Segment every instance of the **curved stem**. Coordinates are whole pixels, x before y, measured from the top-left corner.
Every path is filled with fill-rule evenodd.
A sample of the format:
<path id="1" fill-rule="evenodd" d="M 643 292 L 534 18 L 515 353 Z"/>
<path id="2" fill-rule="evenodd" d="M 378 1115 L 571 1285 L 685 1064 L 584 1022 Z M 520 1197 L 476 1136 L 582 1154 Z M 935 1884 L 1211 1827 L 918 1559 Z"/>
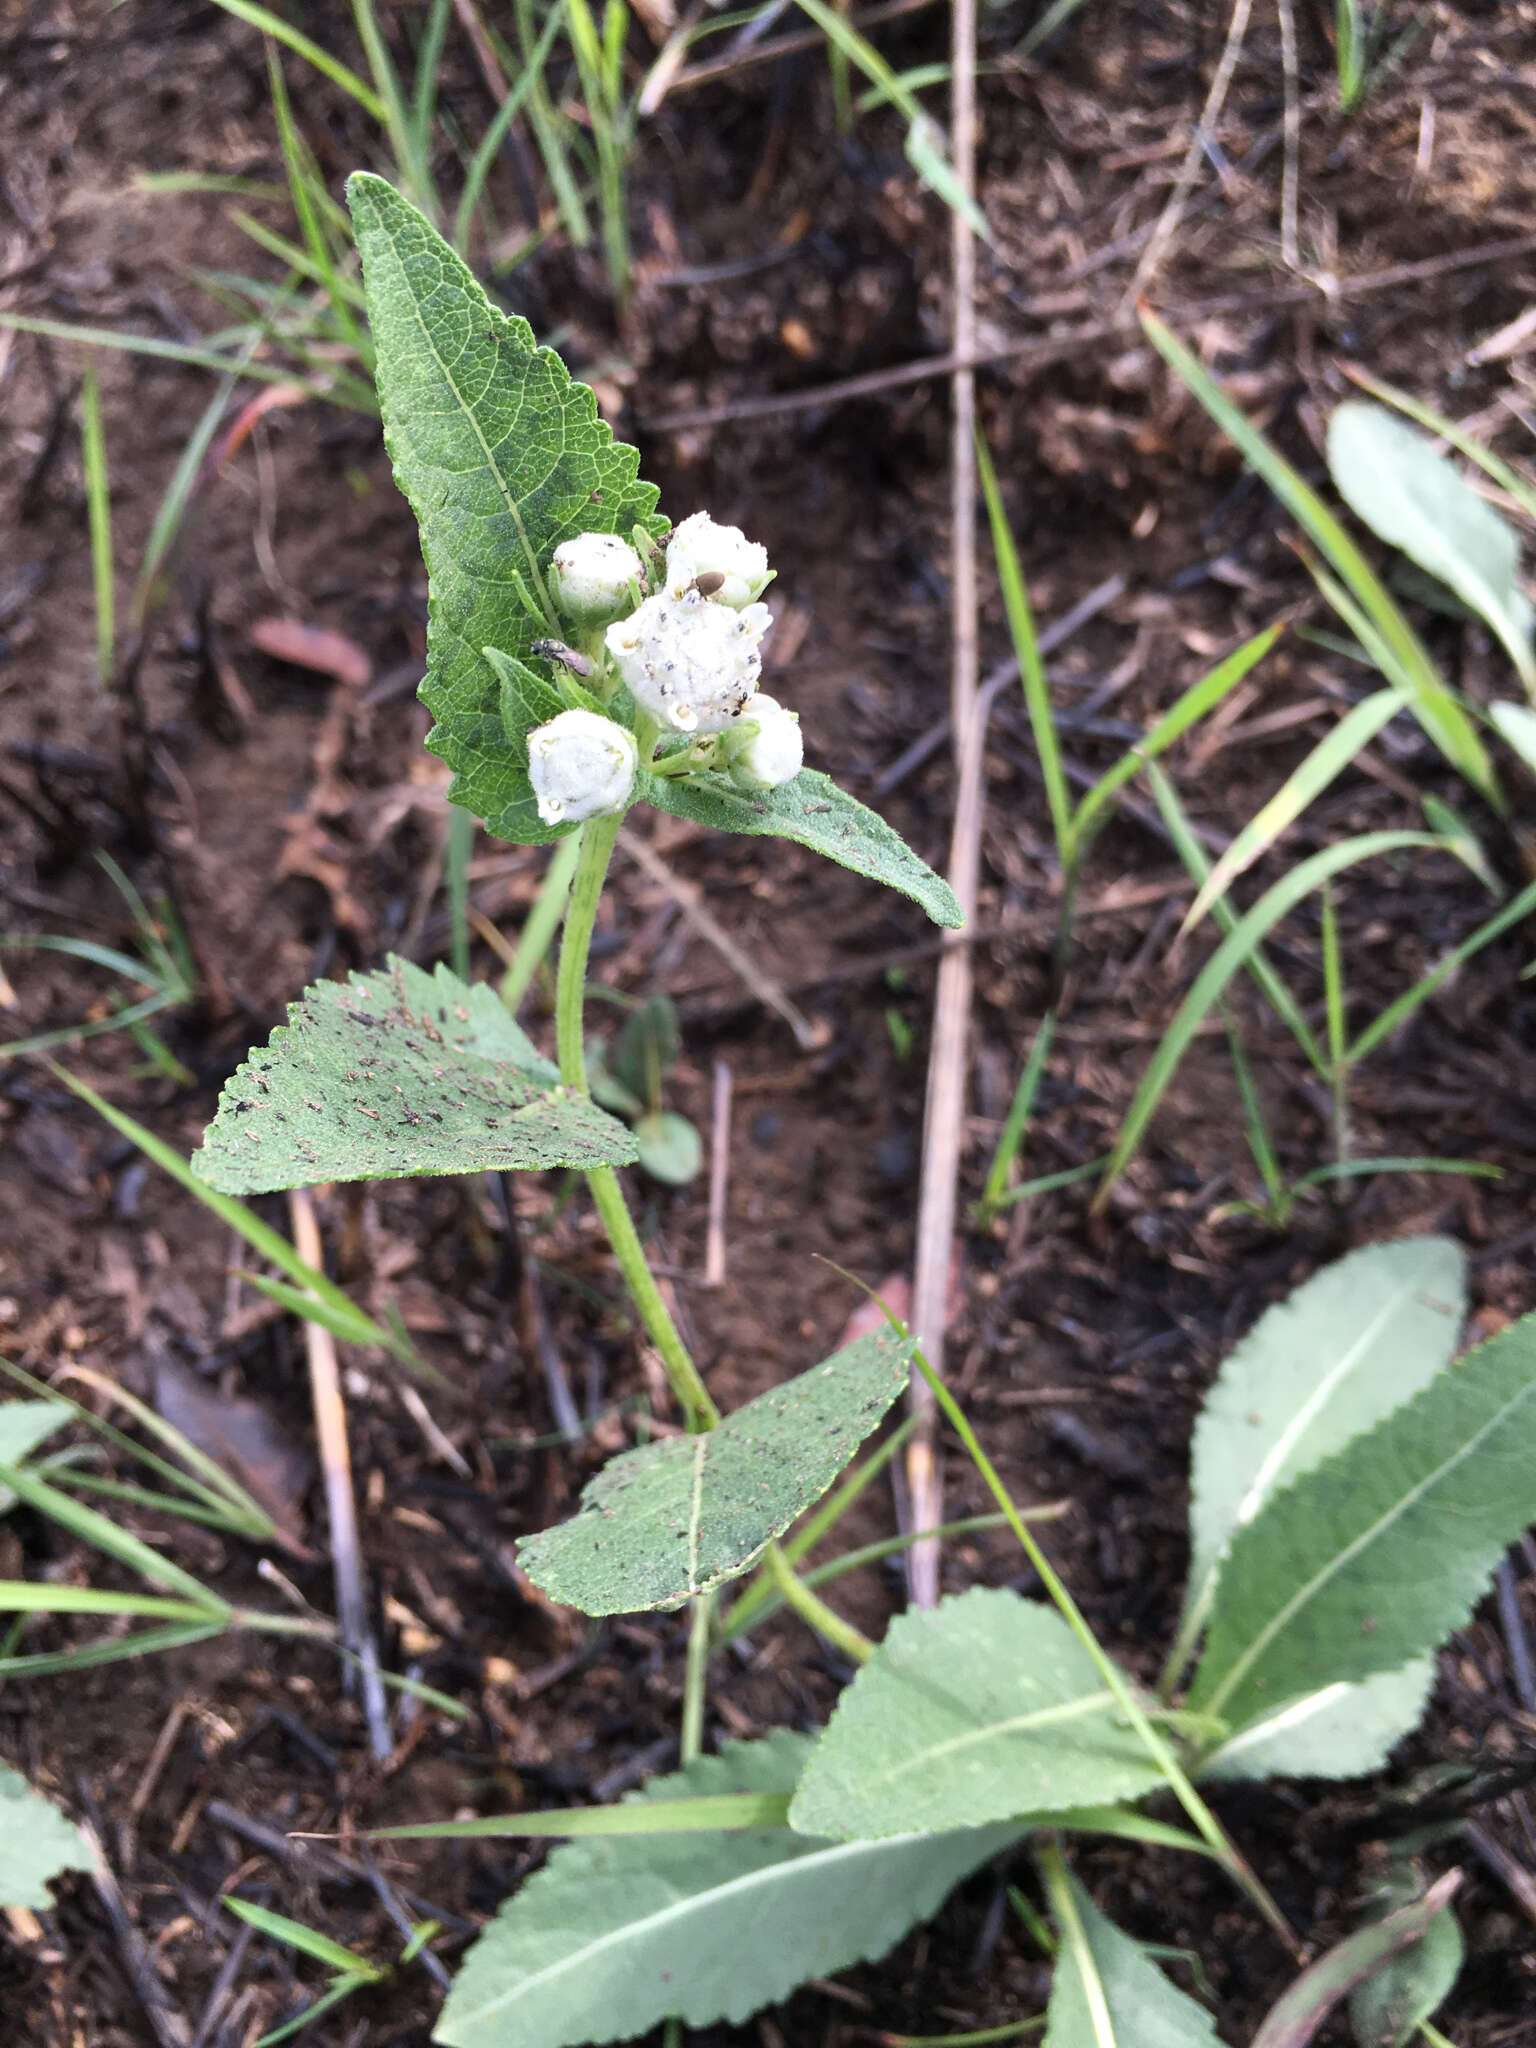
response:
<path id="1" fill-rule="evenodd" d="M 588 1185 L 626 1283 L 648 1333 L 656 1347 L 691 1433 L 712 1428 L 720 1417 L 656 1285 L 614 1169 L 605 1166 L 588 1171 Z M 615 816 L 591 820 L 582 828 L 580 852 L 567 909 L 558 969 L 556 1009 L 558 1054 L 561 1079 L 566 1087 L 586 1093 L 583 1016 L 587 964 L 595 918 L 609 861 L 621 820 Z"/>
<path id="2" fill-rule="evenodd" d="M 838 1615 L 798 1577 L 788 1562 L 779 1544 L 775 1542 L 769 1545 L 764 1561 L 766 1573 L 786 1604 L 810 1626 L 855 1663 L 863 1664 L 873 1656 L 875 1646 L 857 1629 Z"/>

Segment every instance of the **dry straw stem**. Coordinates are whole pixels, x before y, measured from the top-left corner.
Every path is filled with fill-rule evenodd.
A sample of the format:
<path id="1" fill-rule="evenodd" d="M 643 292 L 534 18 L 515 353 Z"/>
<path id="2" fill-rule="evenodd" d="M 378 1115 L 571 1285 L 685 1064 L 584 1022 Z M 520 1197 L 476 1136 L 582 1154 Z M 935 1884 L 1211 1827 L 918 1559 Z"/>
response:
<path id="1" fill-rule="evenodd" d="M 951 719 L 958 778 L 948 877 L 967 923 L 975 920 L 984 789 L 982 772 L 984 723 L 978 698 L 974 389 L 976 241 L 960 209 L 952 212 L 952 351 L 958 363 L 952 386 L 952 650 Z M 935 1373 L 942 1368 L 967 1070 L 966 1054 L 973 979 L 971 946 L 947 944 L 940 960 L 928 1072 L 913 1295 L 912 1325 Z M 955 0 L 952 33 L 951 145 L 956 176 L 967 199 L 975 190 L 975 0 Z M 911 1402 L 919 1423 L 905 1455 L 912 1528 L 935 1529 L 943 1523 L 941 1474 L 935 1455 L 935 1400 L 925 1380 L 914 1374 Z M 926 1537 L 913 1545 L 908 1557 L 908 1591 L 915 1607 L 934 1607 L 939 1596 L 939 1543 Z"/>
<path id="2" fill-rule="evenodd" d="M 382 1762 L 392 1750 L 377 1650 L 369 1625 L 345 1415 L 335 1341 L 331 1333 L 308 1317 L 304 1326 L 317 1440 L 323 1469 L 341 1643 L 357 1657 L 362 1679 L 363 1704 L 373 1753 Z M 309 1266 L 320 1269 L 324 1255 L 310 1191 L 302 1188 L 289 1191 L 290 1218 L 296 1251 Z"/>

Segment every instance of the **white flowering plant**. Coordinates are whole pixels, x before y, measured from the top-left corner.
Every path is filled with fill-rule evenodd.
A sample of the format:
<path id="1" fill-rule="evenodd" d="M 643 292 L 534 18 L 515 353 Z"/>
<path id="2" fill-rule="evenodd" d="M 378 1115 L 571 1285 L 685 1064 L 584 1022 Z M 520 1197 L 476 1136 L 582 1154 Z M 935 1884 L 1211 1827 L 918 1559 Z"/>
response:
<path id="1" fill-rule="evenodd" d="M 659 2022 L 738 2022 L 806 1980 L 884 1953 L 972 1870 L 1028 1846 L 1059 1938 L 1046 2040 L 1063 2048 L 1208 2048 L 1211 2017 L 1095 1909 L 1060 1853 L 1064 1834 L 1107 1833 L 1213 1858 L 1285 1941 L 1295 1937 L 1205 1801 L 1199 1782 L 1288 1773 L 1344 1777 L 1376 1767 L 1420 1716 L 1437 1643 L 1466 1617 L 1505 1546 L 1536 1511 L 1536 1480 L 1520 1434 L 1536 1401 L 1536 1317 L 1510 1327 L 1448 1372 L 1463 1316 L 1465 1259 L 1454 1244 L 1418 1238 L 1357 1253 L 1268 1314 L 1224 1368 L 1196 1441 L 1191 1580 L 1184 1621 L 1155 1692 L 1103 1650 L 911 1334 L 894 1321 L 723 1417 L 650 1269 L 617 1172 L 640 1148 L 588 1067 L 583 1015 L 590 942 L 610 854 L 627 812 L 644 803 L 732 832 L 791 838 L 908 895 L 944 926 L 960 921 L 952 892 L 885 823 L 804 762 L 792 675 L 760 689 L 770 570 L 763 548 L 702 512 L 669 530 L 637 465 L 554 354 L 498 309 L 425 220 L 376 177 L 350 181 L 386 436 L 430 572 L 429 744 L 455 771 L 450 793 L 500 837 L 536 844 L 580 834 L 557 971 L 554 1061 L 528 1040 L 491 988 L 402 962 L 313 988 L 228 1084 L 194 1168 L 231 1195 L 335 1180 L 560 1166 L 579 1168 L 686 1428 L 613 1458 L 587 1485 L 572 1519 L 519 1541 L 519 1565 L 546 1596 L 593 1616 L 688 1608 L 678 1770 L 622 1805 L 409 1826 L 391 1834 L 573 1836 L 505 1905 L 469 1954 L 434 2035 L 452 2048 L 555 2048 L 640 2034 Z M 1049 1595 L 1049 1604 L 986 1585 L 894 1621 L 877 1646 L 828 1604 L 798 1567 L 877 1462 L 790 1535 L 892 1408 L 915 1370 L 922 1374 Z M 709 1659 L 785 1605 L 844 1656 L 855 1673 L 826 1729 L 704 1748 Z M 1354 1935 L 1378 1961 L 1415 1941 L 1455 1964 L 1446 1879 Z M 1143 1799 L 1172 1792 L 1190 1828 L 1141 1813 Z"/>

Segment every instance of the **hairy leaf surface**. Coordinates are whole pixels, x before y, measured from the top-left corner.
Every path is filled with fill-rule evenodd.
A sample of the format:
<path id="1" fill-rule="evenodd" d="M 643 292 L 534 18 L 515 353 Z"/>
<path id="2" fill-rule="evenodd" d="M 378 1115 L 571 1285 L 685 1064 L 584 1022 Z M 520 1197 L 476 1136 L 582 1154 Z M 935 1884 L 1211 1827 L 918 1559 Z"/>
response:
<path id="1" fill-rule="evenodd" d="M 1311 1777 L 1340 1779 L 1367 1774 L 1385 1763 L 1392 1748 L 1419 1724 L 1437 1673 L 1434 1656 L 1419 1657 L 1399 1670 L 1382 1672 L 1356 1683 L 1339 1682 L 1287 1703 L 1251 1722 L 1202 1762 L 1197 1773 L 1200 1780 L 1257 1780 L 1273 1777 Z"/>
<path id="2" fill-rule="evenodd" d="M 1505 1546 L 1536 1516 L 1536 1317 L 1527 1317 L 1488 1341 L 1376 1425 L 1277 1495 L 1237 1534 L 1218 1587 L 1206 1649 L 1190 1693 L 1189 1706 L 1222 1715 L 1236 1732 L 1263 1713 L 1338 1681 L 1355 1682 L 1423 1656 L 1468 1618 Z"/>
<path id="3" fill-rule="evenodd" d="M 1162 1775 L 1128 1725 L 1086 1651 L 1055 1611 L 999 1589 L 975 1588 L 928 1611 L 913 1610 L 894 1618 L 880 1647 L 842 1694 L 791 1806 L 791 1825 L 807 1833 L 835 1837 L 888 1836 L 917 1828 L 938 1830 L 1140 1796 L 1163 1783 Z"/>
<path id="4" fill-rule="evenodd" d="M 49 1908 L 54 1903 L 47 1889 L 48 1881 L 67 1870 L 91 1870 L 92 1855 L 78 1828 L 46 1798 L 34 1791 L 22 1775 L 0 1761 L 0 1907 Z"/>
<path id="5" fill-rule="evenodd" d="M 739 1575 L 824 1492 L 904 1388 L 915 1340 L 883 1328 L 850 1344 L 810 1371 L 765 1393 L 702 1434 L 659 1440 L 611 1460 L 585 1488 L 576 1517 L 519 1543 L 519 1563 L 548 1595 L 594 1616 L 670 1607 Z"/>
<path id="6" fill-rule="evenodd" d="M 783 1828 L 581 1840 L 560 1848 L 502 1909 L 468 1954 L 439 2023 L 436 2039 L 452 2048 L 553 2048 L 632 2037 L 673 2016 L 695 2027 L 740 2022 L 806 1980 L 884 1955 L 909 1927 L 931 1914 L 957 1882 L 1018 1836 L 1007 1826 L 935 1837 L 843 1844 L 810 1841 Z M 806 1739 L 781 1729 L 760 1742 L 734 1744 L 644 1788 L 643 1801 L 725 1793 L 788 1793 L 810 1747 Z"/>
<path id="7" fill-rule="evenodd" d="M 1227 1543 L 1277 1491 L 1425 1386 L 1453 1357 L 1466 1304 L 1465 1256 L 1455 1242 L 1442 1238 L 1419 1237 L 1361 1248 L 1322 1270 L 1264 1314 L 1224 1363 L 1197 1422 L 1192 1449 L 1191 1564 L 1184 1612 L 1198 1623 L 1209 1611 Z"/>
<path id="8" fill-rule="evenodd" d="M 1058 1915 L 1060 1940 L 1048 2009 L 1045 2048 L 1220 2048 L 1213 2022 L 1204 2007 L 1174 1987 L 1141 1946 L 1100 1913 L 1076 1878 L 1066 1875 L 1067 1911 Z"/>
<path id="9" fill-rule="evenodd" d="M 918 903 L 936 924 L 957 929 L 964 921 L 951 887 L 917 856 L 891 826 L 820 772 L 803 769 L 789 782 L 772 791 L 747 793 L 736 789 L 722 776 L 669 779 L 642 773 L 637 782 L 637 794 L 658 807 L 726 832 L 788 838 L 851 870 L 899 891 Z"/>
<path id="10" fill-rule="evenodd" d="M 624 1164 L 637 1157 L 632 1134 L 587 1098 L 561 1089 L 556 1068 L 539 1054 L 488 985 L 470 986 L 440 966 L 433 975 L 393 956 L 377 971 L 313 985 L 289 1012 L 289 1020 L 228 1082 L 193 1168 L 215 1188 L 233 1195 L 325 1182 L 519 1168 Z"/>
<path id="11" fill-rule="evenodd" d="M 432 226 L 386 182 L 359 172 L 347 187 L 363 267 L 385 436 L 398 482 L 418 520 L 429 579 L 429 667 L 421 693 L 436 721 L 427 742 L 457 773 L 449 795 L 482 818 L 495 835 L 529 844 L 550 841 L 570 830 L 540 822 L 528 783 L 526 751 L 503 724 L 501 684 L 482 650 L 492 648 L 526 661 L 535 639 L 558 629 L 547 609 L 543 576 L 556 545 L 580 532 L 665 531 L 652 486 L 637 481 L 638 451 L 614 440 L 588 387 L 573 380 L 557 353 L 537 346 L 527 321 L 503 314 Z"/>
<path id="12" fill-rule="evenodd" d="M 1536 655 L 1532 646 L 1532 609 L 1519 584 L 1519 543 L 1516 532 L 1423 433 L 1380 405 L 1350 399 L 1335 408 L 1327 428 L 1327 459 L 1335 484 L 1350 507 L 1383 541 L 1402 550 L 1419 568 L 1438 579 L 1485 621 L 1503 644 L 1528 688 L 1536 691 Z"/>

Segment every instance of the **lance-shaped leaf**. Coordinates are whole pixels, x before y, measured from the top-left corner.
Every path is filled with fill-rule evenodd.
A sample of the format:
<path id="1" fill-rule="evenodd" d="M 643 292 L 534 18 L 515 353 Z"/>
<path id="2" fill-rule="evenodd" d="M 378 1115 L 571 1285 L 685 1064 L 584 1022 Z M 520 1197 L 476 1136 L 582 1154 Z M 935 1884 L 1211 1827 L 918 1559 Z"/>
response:
<path id="1" fill-rule="evenodd" d="M 1356 1683 L 1338 1682 L 1284 1704 L 1248 1724 L 1200 1763 L 1199 1780 L 1260 1780 L 1273 1777 L 1311 1777 L 1340 1779 L 1363 1775 L 1382 1766 L 1394 1746 L 1419 1724 L 1437 1672 L 1434 1657 L 1418 1657 L 1400 1670 L 1383 1672 Z"/>
<path id="2" fill-rule="evenodd" d="M 480 816 L 494 835 L 535 844 L 564 836 L 539 820 L 528 782 L 526 752 L 503 724 L 501 686 L 484 649 L 527 660 L 536 637 L 558 630 L 543 579 L 555 546 L 582 531 L 661 533 L 667 523 L 655 515 L 656 490 L 637 480 L 638 455 L 599 418 L 592 390 L 574 380 L 553 350 L 537 347 L 527 322 L 503 313 L 431 225 L 386 182 L 359 173 L 347 183 L 374 342 L 381 412 L 396 478 L 418 519 L 429 581 L 429 667 L 421 693 L 436 720 L 427 744 L 457 772 L 450 796 Z"/>
<path id="3" fill-rule="evenodd" d="M 851 870 L 900 891 L 919 904 L 936 924 L 957 929 L 964 921 L 951 887 L 919 858 L 892 827 L 818 771 L 803 770 L 789 782 L 767 792 L 740 792 L 721 775 L 669 779 L 642 773 L 635 793 L 658 807 L 726 832 L 790 839 Z"/>
<path id="4" fill-rule="evenodd" d="M 1099 1912 L 1077 1880 L 1063 1870 L 1051 1888 L 1052 1912 L 1060 1938 L 1047 2017 L 1045 2048 L 1219 2048 L 1219 2039 L 1207 2010 L 1174 1986 L 1139 1944 Z"/>
<path id="5" fill-rule="evenodd" d="M 1465 1257 L 1454 1241 L 1419 1237 L 1361 1248 L 1322 1270 L 1267 1312 L 1227 1358 L 1206 1400 L 1192 1446 L 1191 1563 L 1181 1640 L 1187 1647 L 1209 1613 L 1227 1544 L 1275 1492 L 1425 1386 L 1453 1357 L 1466 1305 Z"/>
<path id="6" fill-rule="evenodd" d="M 674 1606 L 740 1574 L 828 1487 L 904 1388 L 915 1340 L 883 1328 L 848 1345 L 822 1364 L 757 1398 L 704 1434 L 660 1440 L 613 1459 L 585 1488 L 576 1517 L 519 1543 L 519 1563 L 549 1596 L 595 1616 Z"/>
<path id="7" fill-rule="evenodd" d="M 199 1176 L 224 1193 L 245 1194 L 325 1182 L 504 1169 L 625 1164 L 637 1156 L 632 1135 L 585 1096 L 562 1089 L 556 1069 L 539 1054 L 488 986 L 466 984 L 440 966 L 434 975 L 392 956 L 379 971 L 312 986 L 273 1035 L 231 1078 L 193 1165 Z"/>
<path id="8" fill-rule="evenodd" d="M 41 1443 L 70 1420 L 71 1410 L 64 1403 L 45 1399 L 29 1399 L 0 1402 L 0 1465 L 19 1465 Z M 0 1485 L 0 1515 L 7 1513 L 15 1506 L 17 1496 L 8 1488 Z"/>
<path id="9" fill-rule="evenodd" d="M 882 1837 L 916 1829 L 939 1830 L 1141 1796 L 1165 1782 L 1082 1646 L 1056 1611 L 998 1589 L 975 1588 L 928 1611 L 911 1611 L 893 1620 L 879 1649 L 843 1693 L 791 1805 L 791 1826 L 815 1835 Z"/>
<path id="10" fill-rule="evenodd" d="M 49 1881 L 66 1870 L 91 1870 L 94 1858 L 78 1828 L 47 1799 L 35 1791 L 19 1773 L 0 1761 L 0 1907 L 43 1909 L 54 1903 L 46 1888 Z"/>
<path id="11" fill-rule="evenodd" d="M 449 2048 L 554 2048 L 633 2037 L 674 2016 L 695 2027 L 740 2022 L 806 1981 L 885 1954 L 912 1925 L 930 1915 L 956 1883 L 1016 1838 L 1019 1830 L 1005 1827 L 888 1842 L 816 1843 L 782 1828 L 588 1839 L 560 1848 L 503 1908 L 466 1957 L 434 2036 Z M 789 1792 L 809 1748 L 805 1738 L 780 1730 L 759 1743 L 736 1743 L 648 1786 L 638 1798 L 650 1804 L 690 1795 Z"/>
<path id="12" fill-rule="evenodd" d="M 1188 1704 L 1225 1718 L 1234 1732 L 1292 1699 L 1405 1666 L 1466 1621 L 1506 1545 L 1536 1516 L 1536 1461 L 1530 1454 L 1536 1422 L 1536 1317 L 1524 1318 L 1478 1348 L 1382 1421 L 1277 1495 L 1236 1536 L 1219 1582 L 1205 1651 Z"/>
<path id="13" fill-rule="evenodd" d="M 1531 638 L 1532 611 L 1519 583 L 1519 544 L 1516 532 L 1419 430 L 1376 404 L 1350 399 L 1336 407 L 1327 427 L 1327 460 L 1335 484 L 1350 507 L 1383 541 L 1402 550 L 1418 567 L 1444 584 L 1483 620 L 1501 641 L 1529 690 L 1536 692 L 1536 657 Z"/>

